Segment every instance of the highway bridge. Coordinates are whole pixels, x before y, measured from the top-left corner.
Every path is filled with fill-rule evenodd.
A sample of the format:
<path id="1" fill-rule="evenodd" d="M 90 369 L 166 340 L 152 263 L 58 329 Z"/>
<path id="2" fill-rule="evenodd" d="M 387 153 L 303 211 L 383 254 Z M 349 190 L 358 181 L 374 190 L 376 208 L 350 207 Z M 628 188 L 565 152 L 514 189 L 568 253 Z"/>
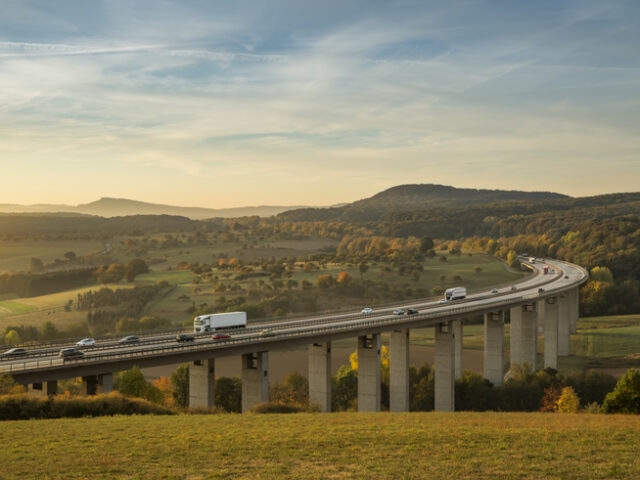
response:
<path id="1" fill-rule="evenodd" d="M 358 411 L 379 411 L 381 403 L 380 358 L 382 333 L 390 333 L 390 407 L 392 411 L 409 411 L 409 342 L 411 329 L 430 327 L 435 328 L 435 410 L 454 411 L 454 380 L 462 375 L 462 345 L 464 321 L 472 317 L 484 315 L 484 376 L 496 386 L 503 385 L 505 375 L 504 322 L 507 311 L 510 318 L 510 364 L 537 366 L 538 332 L 544 335 L 544 367 L 558 368 L 558 356 L 569 355 L 570 333 L 575 333 L 578 316 L 578 287 L 588 279 L 588 272 L 579 266 L 556 260 L 538 260 L 534 263 L 520 259 L 533 273 L 522 281 L 495 289 L 472 292 L 463 300 L 445 302 L 434 300 L 409 302 L 377 308 L 371 313 L 350 312 L 252 324 L 244 329 L 230 331 L 230 338 L 213 340 L 210 334 L 195 335 L 195 341 L 176 343 L 174 334 L 157 333 L 140 336 L 141 343 L 126 346 L 107 339 L 85 349 L 82 357 L 59 358 L 59 348 L 75 344 L 50 343 L 28 348 L 24 356 L 0 359 L 0 374 L 11 374 L 17 382 L 28 386 L 29 392 L 42 395 L 56 394 L 58 379 L 81 377 L 86 394 L 112 391 L 113 373 L 137 366 L 141 368 L 190 362 L 190 406 L 214 406 L 215 358 L 233 355 L 242 356 L 242 410 L 246 411 L 256 404 L 269 401 L 269 352 L 307 345 L 309 358 L 309 399 L 323 411 L 331 411 L 331 341 L 357 337 L 358 368 Z M 418 310 L 415 314 L 396 315 L 393 311 L 398 308 Z M 550 273 L 542 273 L 545 265 Z"/>

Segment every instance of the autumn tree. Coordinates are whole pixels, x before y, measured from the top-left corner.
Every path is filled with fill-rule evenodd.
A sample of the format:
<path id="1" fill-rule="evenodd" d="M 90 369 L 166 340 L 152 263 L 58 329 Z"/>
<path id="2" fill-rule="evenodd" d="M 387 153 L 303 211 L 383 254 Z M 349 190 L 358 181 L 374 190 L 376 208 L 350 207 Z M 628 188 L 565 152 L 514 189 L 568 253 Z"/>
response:
<path id="1" fill-rule="evenodd" d="M 562 413 L 578 413 L 580 406 L 580 400 L 574 389 L 570 386 L 568 386 L 563 388 L 557 401 L 555 405 L 555 411 Z"/>

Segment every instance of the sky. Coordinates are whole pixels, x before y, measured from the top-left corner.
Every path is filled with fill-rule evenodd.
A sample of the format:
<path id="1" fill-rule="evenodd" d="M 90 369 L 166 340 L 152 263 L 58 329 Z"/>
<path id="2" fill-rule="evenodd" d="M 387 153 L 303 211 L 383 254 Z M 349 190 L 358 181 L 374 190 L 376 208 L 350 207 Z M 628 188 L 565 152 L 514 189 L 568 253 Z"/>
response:
<path id="1" fill-rule="evenodd" d="M 218 208 L 255 205 L 328 205 L 365 198 L 397 184 L 434 183 L 460 187 L 559 192 L 574 196 L 640 190 L 640 1 L 381 1 L 377 0 L 269 1 L 57 1 L 0 0 L 0 203 L 86 203 L 105 196 L 176 205 Z"/>

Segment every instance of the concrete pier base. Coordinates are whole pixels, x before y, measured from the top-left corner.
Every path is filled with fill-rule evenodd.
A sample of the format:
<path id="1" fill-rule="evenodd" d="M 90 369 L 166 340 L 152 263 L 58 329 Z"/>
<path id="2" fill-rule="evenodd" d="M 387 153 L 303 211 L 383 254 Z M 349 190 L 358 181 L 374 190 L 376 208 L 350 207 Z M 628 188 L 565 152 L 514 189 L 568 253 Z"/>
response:
<path id="1" fill-rule="evenodd" d="M 97 375 L 88 376 L 82 377 L 82 393 L 85 395 L 96 395 L 98 390 L 98 384 L 99 384 Z"/>
<path id="2" fill-rule="evenodd" d="M 28 385 L 27 390 L 30 395 L 41 396 L 48 396 L 57 394 L 57 380 L 52 380 L 54 381 L 40 382 Z"/>
<path id="3" fill-rule="evenodd" d="M 484 377 L 494 384 L 494 386 L 499 386 L 503 385 L 505 372 L 504 363 L 504 311 L 485 313 L 484 318 Z"/>
<path id="4" fill-rule="evenodd" d="M 558 369 L 558 297 L 548 297 L 545 302 L 544 327 L 544 367 Z"/>
<path id="5" fill-rule="evenodd" d="M 570 353 L 570 329 L 571 319 L 570 306 L 571 300 L 568 294 L 559 294 L 558 311 L 558 355 L 563 356 L 568 356 Z"/>
<path id="6" fill-rule="evenodd" d="M 98 375 L 98 387 L 99 385 L 98 392 L 105 394 L 109 393 L 113 391 L 113 374 L 110 373 Z"/>
<path id="7" fill-rule="evenodd" d="M 536 371 L 537 351 L 538 302 L 511 308 L 510 313 L 511 322 L 510 327 L 510 362 L 512 369 L 515 364 L 520 366 L 529 365 L 532 371 Z"/>
<path id="8" fill-rule="evenodd" d="M 358 412 L 376 412 L 380 411 L 381 399 L 381 374 L 380 353 L 381 347 L 380 334 L 375 334 L 358 337 L 358 344 L 357 348 L 358 360 Z"/>
<path id="9" fill-rule="evenodd" d="M 192 362 L 189 367 L 189 407 L 203 407 L 207 408 L 215 406 L 215 359 L 207 359 Z"/>
<path id="10" fill-rule="evenodd" d="M 390 337 L 390 410 L 393 412 L 409 412 L 409 340 L 410 336 L 409 329 L 392 330 Z"/>
<path id="11" fill-rule="evenodd" d="M 579 318 L 579 288 L 575 288 L 569 292 L 570 306 L 570 333 L 574 335 L 577 331 L 577 322 Z"/>
<path id="12" fill-rule="evenodd" d="M 257 352 L 259 353 L 247 354 L 242 355 L 242 368 L 241 372 L 242 386 L 242 413 L 247 412 L 254 406 L 261 403 L 268 402 L 269 398 L 268 359 L 268 352 Z"/>
<path id="13" fill-rule="evenodd" d="M 450 323 L 440 323 L 435 326 L 435 364 L 434 407 L 435 411 L 454 411 L 455 407 L 455 351 L 453 329 Z"/>
<path id="14" fill-rule="evenodd" d="M 454 359 L 455 379 L 459 379 L 462 378 L 463 372 L 463 319 L 459 319 L 452 322 L 454 341 Z"/>
<path id="15" fill-rule="evenodd" d="M 325 342 L 321 343 L 308 345 L 308 367 L 309 397 L 311 404 L 318 406 L 321 412 L 331 412 L 331 342 Z"/>

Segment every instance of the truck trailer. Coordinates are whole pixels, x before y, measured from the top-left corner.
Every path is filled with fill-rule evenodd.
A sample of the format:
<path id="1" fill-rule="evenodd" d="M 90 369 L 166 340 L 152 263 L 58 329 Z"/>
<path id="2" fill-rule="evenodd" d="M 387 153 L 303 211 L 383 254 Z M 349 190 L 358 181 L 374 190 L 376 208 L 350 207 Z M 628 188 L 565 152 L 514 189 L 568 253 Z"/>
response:
<path id="1" fill-rule="evenodd" d="M 218 329 L 245 328 L 247 323 L 246 312 L 229 312 L 227 313 L 208 314 L 195 317 L 194 322 L 194 332 L 197 333 L 214 332 Z"/>
<path id="2" fill-rule="evenodd" d="M 450 288 L 445 291 L 445 300 L 449 301 L 453 300 L 464 299 L 466 296 L 466 288 L 464 287 L 452 287 L 454 288 Z"/>

